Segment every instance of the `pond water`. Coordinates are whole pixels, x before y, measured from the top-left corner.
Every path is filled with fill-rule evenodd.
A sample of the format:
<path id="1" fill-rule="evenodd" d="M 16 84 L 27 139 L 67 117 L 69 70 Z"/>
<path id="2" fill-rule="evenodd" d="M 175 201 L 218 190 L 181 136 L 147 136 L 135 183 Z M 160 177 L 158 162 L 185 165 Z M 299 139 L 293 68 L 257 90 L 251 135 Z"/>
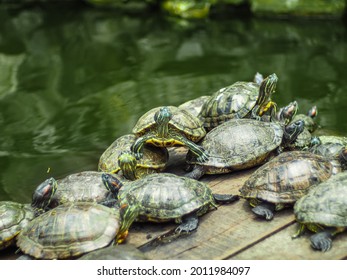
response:
<path id="1" fill-rule="evenodd" d="M 178 105 L 197 96 L 211 94 L 220 88 L 239 80 L 251 80 L 257 71 L 267 75 L 274 72 L 280 77 L 274 99 L 281 107 L 293 100 L 298 100 L 301 112 L 305 112 L 313 105 L 317 105 L 319 112 L 318 121 L 324 130 L 336 134 L 347 134 L 346 112 L 347 92 L 346 68 L 347 64 L 347 34 L 346 25 L 343 21 L 285 20 L 260 19 L 232 14 L 189 23 L 166 18 L 158 12 L 133 13 L 76 6 L 34 6 L 23 9 L 0 8 L 0 200 L 30 201 L 32 192 L 39 183 L 51 176 L 58 178 L 81 170 L 95 170 L 101 153 L 118 137 L 130 132 L 137 119 L 149 109 L 162 105 Z"/>

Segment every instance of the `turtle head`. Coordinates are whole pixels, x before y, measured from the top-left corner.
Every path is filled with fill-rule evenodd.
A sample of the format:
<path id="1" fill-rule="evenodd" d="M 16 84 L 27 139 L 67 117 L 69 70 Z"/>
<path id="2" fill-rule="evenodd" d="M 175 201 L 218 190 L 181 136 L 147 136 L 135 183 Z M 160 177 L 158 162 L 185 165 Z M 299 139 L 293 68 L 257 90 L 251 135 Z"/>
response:
<path id="1" fill-rule="evenodd" d="M 116 241 L 117 243 L 121 243 L 124 241 L 128 234 L 128 230 L 137 217 L 139 213 L 139 208 L 135 197 L 129 193 L 127 193 L 122 199 L 120 203 L 118 204 L 120 213 L 121 221 L 121 227 L 116 237 Z"/>
<path id="2" fill-rule="evenodd" d="M 169 122 L 170 121 L 172 117 L 172 113 L 170 109 L 166 106 L 162 107 L 155 113 L 154 118 L 155 122 L 160 125 L 160 124 L 164 124 Z"/>
<path id="3" fill-rule="evenodd" d="M 287 124 L 291 122 L 293 118 L 296 114 L 298 109 L 298 104 L 296 101 L 292 101 L 294 102 L 291 102 L 286 106 L 280 109 L 277 115 L 277 119 L 281 122 L 285 124 Z"/>
<path id="4" fill-rule="evenodd" d="M 32 202 L 31 205 L 37 212 L 38 213 L 45 211 L 48 207 L 51 201 L 51 200 L 55 193 L 57 188 L 57 182 L 53 177 L 48 179 L 47 179 L 37 187 L 33 194 L 32 198 Z"/>
<path id="5" fill-rule="evenodd" d="M 308 111 L 307 116 L 308 116 L 312 118 L 314 118 L 318 115 L 318 111 L 317 106 L 314 106 Z"/>
<path id="6" fill-rule="evenodd" d="M 268 100 L 270 99 L 271 95 L 275 92 L 278 79 L 277 75 L 274 73 L 267 77 L 261 82 L 259 90 L 259 98 L 258 104 L 262 104 Z"/>
<path id="7" fill-rule="evenodd" d="M 123 183 L 117 178 L 116 177 L 106 173 L 104 173 L 100 176 L 102 176 L 102 180 L 104 185 L 108 191 L 110 191 L 115 197 L 119 197 L 118 196 L 119 189 L 123 186 Z"/>
<path id="8" fill-rule="evenodd" d="M 128 151 L 125 151 L 121 153 L 118 158 L 118 164 L 120 168 L 122 171 L 124 177 L 130 180 L 135 180 L 137 179 L 136 174 L 137 160 L 135 156 L 132 152 Z"/>
<path id="9" fill-rule="evenodd" d="M 303 120 L 299 120 L 297 121 L 296 121 L 287 125 L 284 129 L 284 133 L 282 142 L 285 146 L 286 145 L 293 143 L 297 138 L 300 133 L 304 130 L 305 126 L 305 122 Z"/>

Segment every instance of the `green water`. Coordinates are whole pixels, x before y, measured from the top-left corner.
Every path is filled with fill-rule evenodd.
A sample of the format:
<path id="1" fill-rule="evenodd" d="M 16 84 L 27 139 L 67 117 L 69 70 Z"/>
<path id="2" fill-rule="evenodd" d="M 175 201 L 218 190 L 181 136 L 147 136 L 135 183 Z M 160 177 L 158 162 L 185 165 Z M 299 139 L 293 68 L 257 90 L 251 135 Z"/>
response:
<path id="1" fill-rule="evenodd" d="M 250 80 L 257 70 L 265 75 L 275 72 L 279 78 L 275 100 L 280 106 L 297 99 L 303 113 L 316 103 L 319 110 L 319 123 L 325 130 L 340 134 L 347 134 L 346 112 L 347 92 L 346 68 L 347 64 L 347 41 L 346 24 L 341 21 L 296 21 L 259 19 L 226 14 L 222 19 L 215 17 L 205 21 L 191 23 L 174 21 L 155 12 L 125 13 L 115 10 L 103 10 L 70 5 L 66 6 L 34 6 L 23 9 L 0 10 L 0 200 L 30 201 L 32 192 L 37 185 L 49 176 L 60 177 L 82 170 L 95 170 L 101 153 L 117 137 L 130 132 L 137 119 L 148 110 L 159 105 L 176 105 L 201 95 L 211 94 L 215 91 L 238 80 Z"/>

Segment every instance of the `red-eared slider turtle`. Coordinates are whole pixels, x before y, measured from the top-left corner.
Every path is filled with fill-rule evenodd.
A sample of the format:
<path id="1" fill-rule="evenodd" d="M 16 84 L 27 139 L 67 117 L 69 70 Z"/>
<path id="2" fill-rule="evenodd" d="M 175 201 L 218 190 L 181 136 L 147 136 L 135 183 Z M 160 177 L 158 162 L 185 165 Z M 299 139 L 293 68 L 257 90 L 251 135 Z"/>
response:
<path id="1" fill-rule="evenodd" d="M 245 169 L 262 164 L 270 156 L 272 152 L 277 152 L 278 148 L 284 147 L 292 142 L 303 129 L 304 123 L 300 121 L 289 125 L 284 128 L 280 124 L 272 122 L 264 122 L 251 119 L 235 119 L 224 123 L 209 132 L 201 143 L 201 146 L 206 150 L 209 155 L 209 160 L 203 163 L 198 162 L 189 151 L 186 158 L 187 165 L 193 168 L 191 172 L 186 174 L 187 177 L 198 179 L 205 174 L 219 174 L 232 172 L 232 171 Z"/>
<path id="2" fill-rule="evenodd" d="M 209 100 L 207 100 L 202 109 L 199 117 L 204 120 L 204 125 L 207 131 L 215 127 L 230 119 L 253 118 L 257 118 L 263 115 L 266 111 L 275 106 L 275 103 L 271 101 L 271 95 L 274 93 L 278 79 L 276 74 L 271 74 L 259 84 L 252 82 L 237 82 L 229 86 L 219 90 L 211 96 Z"/>
<path id="3" fill-rule="evenodd" d="M 117 234 L 120 227 L 120 219 L 119 210 L 114 208 L 110 208 L 99 204 L 86 202 L 77 202 L 70 204 L 63 204 L 39 216 L 33 220 L 22 230 L 17 239 L 17 245 L 24 253 L 32 256 L 38 259 L 64 259 L 78 256 L 83 254 L 106 246 L 113 242 Z"/>
<path id="4" fill-rule="evenodd" d="M 188 101 L 178 106 L 179 109 L 183 109 L 187 111 L 196 117 L 198 117 L 204 104 L 210 97 L 211 96 L 201 96 L 199 97 Z"/>
<path id="5" fill-rule="evenodd" d="M 182 145 L 187 146 L 197 157 L 200 162 L 207 160 L 208 156 L 201 147 L 194 143 L 202 139 L 206 133 L 200 120 L 185 110 L 182 110 L 173 106 L 166 106 L 164 107 L 158 107 L 149 111 L 140 118 L 133 129 L 133 132 L 138 138 L 133 145 L 131 149 L 134 153 L 137 159 L 143 158 L 143 147 L 145 143 L 160 147 L 168 147 L 178 145 Z"/>
<path id="6" fill-rule="evenodd" d="M 311 153 L 307 151 L 299 151 L 285 152 L 276 157 L 259 168 L 246 180 L 240 191 L 242 197 L 248 199 L 254 213 L 260 217 L 270 220 L 273 218 L 273 211 L 280 210 L 286 206 L 292 206 L 297 200 L 308 192 L 309 188 L 322 182 L 341 171 L 345 166 L 347 158 L 347 148 L 340 153 L 340 161 L 330 159 L 317 155 Z"/>
<path id="7" fill-rule="evenodd" d="M 52 197 L 50 207 L 53 208 L 61 204 L 75 202 L 87 202 L 106 203 L 113 197 L 112 194 L 105 189 L 101 176 L 102 172 L 90 171 L 82 171 L 84 172 L 75 173 L 67 176 L 61 179 L 57 179 L 57 189 L 54 196 Z"/>
<path id="8" fill-rule="evenodd" d="M 128 244 L 124 244 L 120 245 L 118 244 L 114 246 L 110 246 L 96 250 L 86 254 L 79 258 L 79 260 L 145 260 L 149 259 L 148 257 L 134 246 Z"/>
<path id="9" fill-rule="evenodd" d="M 306 228 L 316 233 L 310 239 L 312 247 L 317 250 L 326 251 L 330 249 L 332 245 L 332 240 L 337 233 L 344 231 L 347 227 L 347 172 L 343 172 L 332 177 L 309 191 L 308 194 L 299 199 L 294 206 L 294 211 L 296 219 L 301 225 L 299 231 L 294 237 L 298 237 L 304 230 Z"/>
<path id="10" fill-rule="evenodd" d="M 305 126 L 310 133 L 315 132 L 313 131 L 317 128 L 317 124 L 315 121 L 316 116 L 318 115 L 318 111 L 317 106 L 312 106 L 314 107 L 310 108 L 306 115 L 304 114 L 298 114 L 294 117 L 293 121 L 302 120 L 305 122 Z"/>
<path id="11" fill-rule="evenodd" d="M 156 172 L 162 172 L 166 167 L 169 156 L 167 149 L 163 147 L 158 147 L 147 145 L 144 146 L 143 151 L 143 157 L 137 161 L 130 149 L 136 139 L 135 135 L 131 134 L 127 134 L 116 139 L 103 153 L 100 158 L 98 166 L 98 170 L 102 172 L 115 173 L 122 175 L 127 179 L 134 180 Z"/>
<path id="12" fill-rule="evenodd" d="M 50 200 L 56 189 L 56 184 L 55 179 L 51 178 L 46 180 L 41 184 L 37 187 L 33 195 L 31 204 L 23 204 L 15 202 L 9 201 L 0 201 L 0 215 L 1 219 L 0 226 L 0 250 L 12 245 L 15 244 L 16 236 L 20 233 L 22 229 L 26 227 L 30 221 L 47 209 L 50 202 Z"/>
<path id="13" fill-rule="evenodd" d="M 217 194 L 212 194 L 211 190 L 206 183 L 168 173 L 162 173 L 160 174 L 152 174 L 141 179 L 124 184 L 118 179 L 107 174 L 102 175 L 106 187 L 116 195 L 121 209 L 122 225 L 117 240 L 121 243 L 127 235 L 128 230 L 133 221 L 146 221 L 159 222 L 174 221 L 181 224 L 176 228 L 176 232 L 190 232 L 194 230 L 198 227 L 198 217 L 212 209 L 216 209 L 218 203 L 229 203 L 238 200 L 238 196 Z"/>

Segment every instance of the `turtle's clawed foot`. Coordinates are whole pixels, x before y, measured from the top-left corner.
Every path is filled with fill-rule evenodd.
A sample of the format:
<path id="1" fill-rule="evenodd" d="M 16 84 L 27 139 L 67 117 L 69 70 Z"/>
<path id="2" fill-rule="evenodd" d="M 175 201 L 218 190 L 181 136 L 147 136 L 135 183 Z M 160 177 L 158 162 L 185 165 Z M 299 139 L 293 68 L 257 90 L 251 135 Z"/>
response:
<path id="1" fill-rule="evenodd" d="M 186 219 L 186 220 L 175 229 L 175 232 L 179 234 L 184 233 L 189 233 L 197 229 L 198 225 L 198 218 L 194 216 L 193 218 L 193 216 Z"/>
<path id="2" fill-rule="evenodd" d="M 314 234 L 310 239 L 311 241 L 311 245 L 314 249 L 323 251 L 324 252 L 329 250 L 332 246 L 332 241 L 331 234 L 325 231 Z"/>
<path id="3" fill-rule="evenodd" d="M 259 205 L 253 208 L 252 207 L 252 212 L 256 214 L 258 216 L 266 219 L 267 220 L 272 220 L 274 215 L 273 211 L 272 210 L 268 208 L 263 206 L 264 205 Z"/>

